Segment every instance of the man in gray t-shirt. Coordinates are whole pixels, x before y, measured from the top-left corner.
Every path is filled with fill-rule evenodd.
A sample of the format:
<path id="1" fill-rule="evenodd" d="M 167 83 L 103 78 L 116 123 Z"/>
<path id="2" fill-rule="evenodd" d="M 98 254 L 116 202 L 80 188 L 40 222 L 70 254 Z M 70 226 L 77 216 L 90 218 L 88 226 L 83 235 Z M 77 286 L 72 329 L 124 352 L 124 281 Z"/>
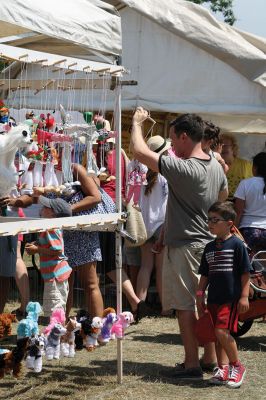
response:
<path id="1" fill-rule="evenodd" d="M 167 179 L 169 188 L 169 193 L 166 217 L 164 242 L 167 246 L 178 247 L 195 243 L 206 243 L 214 238 L 208 230 L 207 220 L 209 207 L 217 200 L 219 192 L 227 188 L 227 181 L 221 166 L 215 158 L 204 159 L 192 158 L 184 159 L 167 156 L 161 156 L 159 159 L 159 169 L 161 174 Z"/>
<path id="2" fill-rule="evenodd" d="M 179 378 L 189 378 L 198 379 L 202 378 L 202 372 L 199 366 L 197 341 L 194 332 L 196 319 L 195 310 L 195 300 L 198 281 L 198 270 L 201 253 L 206 243 L 212 239 L 207 227 L 207 216 L 208 208 L 217 200 L 224 201 L 228 196 L 227 181 L 221 166 L 216 160 L 202 150 L 201 141 L 204 130 L 203 120 L 199 116 L 192 114 L 183 114 L 171 123 L 169 135 L 177 157 L 161 156 L 149 150 L 142 136 L 142 124 L 149 115 L 142 107 L 138 107 L 133 117 L 131 144 L 135 158 L 153 170 L 161 173 L 168 181 L 169 192 L 165 225 L 165 244 L 162 287 L 162 295 L 163 309 L 175 309 L 178 319 L 182 339 L 185 351 L 185 361 L 175 372 L 175 376 Z M 205 357 L 205 361 L 209 361 L 215 356 L 213 347 Z"/>

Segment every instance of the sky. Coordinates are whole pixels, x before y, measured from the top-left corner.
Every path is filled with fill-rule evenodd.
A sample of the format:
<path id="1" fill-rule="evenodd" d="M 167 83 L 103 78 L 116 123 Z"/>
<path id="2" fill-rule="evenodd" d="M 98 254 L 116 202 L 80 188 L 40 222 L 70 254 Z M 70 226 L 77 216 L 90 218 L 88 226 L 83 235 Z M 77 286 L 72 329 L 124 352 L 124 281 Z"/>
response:
<path id="1" fill-rule="evenodd" d="M 234 25 L 238 28 L 263 37 L 266 38 L 266 0 L 234 0 L 234 12 L 238 21 Z"/>
<path id="2" fill-rule="evenodd" d="M 234 26 L 240 29 L 254 34 L 260 36 L 264 37 L 266 40 L 266 0 L 233 0 L 233 7 L 235 15 L 237 20 Z M 214 14 L 218 19 L 223 20 L 221 16 L 217 14 Z"/>

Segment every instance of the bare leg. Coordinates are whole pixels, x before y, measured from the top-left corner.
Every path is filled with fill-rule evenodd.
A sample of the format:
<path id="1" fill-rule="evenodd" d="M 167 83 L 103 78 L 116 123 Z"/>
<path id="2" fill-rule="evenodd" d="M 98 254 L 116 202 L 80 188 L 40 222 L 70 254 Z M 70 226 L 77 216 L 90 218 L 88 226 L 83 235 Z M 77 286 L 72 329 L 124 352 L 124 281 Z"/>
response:
<path id="1" fill-rule="evenodd" d="M 225 329 L 216 328 L 215 331 L 216 336 L 221 346 L 224 350 L 228 358 L 231 363 L 234 362 L 238 361 L 238 352 L 236 343 L 233 337 L 231 336 L 229 331 Z"/>
<path id="2" fill-rule="evenodd" d="M 151 251 L 152 245 L 153 245 L 150 241 L 142 246 L 141 247 L 141 266 L 138 274 L 137 283 L 137 288 L 136 293 L 139 299 L 145 301 L 150 283 L 151 274 L 154 266 L 154 255 Z"/>
<path id="3" fill-rule="evenodd" d="M 130 305 L 133 312 L 137 310 L 137 305 L 140 301 L 140 300 L 136 295 L 130 280 L 124 270 L 122 270 L 122 289 Z M 108 273 L 107 274 L 110 279 L 114 282 L 116 282 L 116 270 L 113 270 Z"/>
<path id="4" fill-rule="evenodd" d="M 73 267 L 72 272 L 68 279 L 69 286 L 69 290 L 67 302 L 66 307 L 66 317 L 67 319 L 70 314 L 71 316 L 71 311 L 73 304 L 73 293 L 74 279 L 74 275 L 75 267 L 74 269 Z"/>
<path id="5" fill-rule="evenodd" d="M 103 313 L 103 301 L 101 292 L 99 286 L 99 282 L 96 270 L 97 262 L 91 262 L 78 267 L 77 268 L 78 277 L 80 281 L 81 285 L 85 292 L 87 308 L 89 313 L 92 317 L 98 316 L 101 317 Z"/>
<path id="6" fill-rule="evenodd" d="M 0 314 L 3 313 L 5 306 L 6 303 L 8 299 L 9 290 L 10 286 L 10 278 L 8 277 L 1 277 L 0 275 Z"/>
<path id="7" fill-rule="evenodd" d="M 177 314 L 179 325 L 181 336 L 183 342 L 185 353 L 185 367 L 188 368 L 199 367 L 198 350 L 198 344 L 194 333 L 195 329 L 196 317 L 195 312 L 186 310 L 177 310 Z"/>
<path id="8" fill-rule="evenodd" d="M 209 343 L 204 346 L 204 353 L 202 357 L 202 360 L 204 364 L 215 364 L 217 361 L 215 346 L 215 344 L 213 343 Z"/>
<path id="9" fill-rule="evenodd" d="M 21 256 L 21 243 L 22 242 L 18 241 L 17 250 L 16 274 L 15 276 L 16 284 L 18 288 L 20 294 L 21 300 L 21 304 L 19 308 L 23 313 L 26 309 L 26 305 L 28 304 L 30 295 L 29 286 L 29 280 L 28 275 L 27 268 Z"/>
<path id="10" fill-rule="evenodd" d="M 229 364 L 229 360 L 226 354 L 225 350 L 224 350 L 219 342 L 216 343 L 216 348 L 217 360 L 218 366 L 228 365 Z"/>
<path id="11" fill-rule="evenodd" d="M 138 275 L 140 267 L 137 265 L 128 265 L 127 268 L 129 278 L 132 284 L 132 286 L 135 292 L 136 292 L 137 280 Z"/>
<path id="12" fill-rule="evenodd" d="M 160 253 L 155 255 L 155 259 L 156 277 L 156 286 L 158 294 L 160 299 L 160 303 L 162 304 L 162 275 L 163 257 L 163 252 Z"/>

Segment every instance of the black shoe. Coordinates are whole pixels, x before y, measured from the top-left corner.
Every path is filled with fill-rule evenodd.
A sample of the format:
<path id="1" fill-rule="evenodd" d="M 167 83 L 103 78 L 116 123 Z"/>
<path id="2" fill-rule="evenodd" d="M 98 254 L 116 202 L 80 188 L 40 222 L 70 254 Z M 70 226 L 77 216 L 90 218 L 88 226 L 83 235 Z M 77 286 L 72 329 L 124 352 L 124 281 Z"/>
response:
<path id="1" fill-rule="evenodd" d="M 11 314 L 15 314 L 18 321 L 22 320 L 22 319 L 26 318 L 27 313 L 25 311 L 21 311 L 18 307 L 18 309 L 16 309 L 12 311 L 11 310 Z"/>
<path id="2" fill-rule="evenodd" d="M 199 363 L 200 361 L 200 366 L 203 372 L 212 373 L 217 366 L 217 363 L 204 363 L 202 358 L 201 360 L 200 358 Z"/>
<path id="3" fill-rule="evenodd" d="M 142 318 L 147 317 L 153 316 L 154 313 L 153 312 L 149 306 L 145 303 L 146 302 L 142 300 L 138 303 L 136 312 L 134 318 L 136 323 L 138 323 Z"/>
<path id="4" fill-rule="evenodd" d="M 174 374 L 173 372 L 172 376 L 174 378 L 176 378 L 182 380 L 202 380 L 203 378 L 203 373 L 201 368 L 199 367 L 193 367 L 195 368 L 190 368 L 184 369 L 186 368 L 179 368 L 181 369 L 175 368 Z"/>

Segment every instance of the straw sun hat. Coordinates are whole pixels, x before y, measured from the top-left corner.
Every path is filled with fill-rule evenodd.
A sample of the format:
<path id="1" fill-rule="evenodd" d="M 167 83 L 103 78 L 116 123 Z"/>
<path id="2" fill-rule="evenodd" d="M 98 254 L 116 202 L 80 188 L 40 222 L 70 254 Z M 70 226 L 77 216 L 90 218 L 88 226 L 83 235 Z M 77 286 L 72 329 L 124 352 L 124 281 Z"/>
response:
<path id="1" fill-rule="evenodd" d="M 167 140 L 165 140 L 162 136 L 159 135 L 153 136 L 147 140 L 147 145 L 149 148 L 151 150 L 159 154 L 161 154 L 168 150 L 171 146 L 171 142 Z"/>

